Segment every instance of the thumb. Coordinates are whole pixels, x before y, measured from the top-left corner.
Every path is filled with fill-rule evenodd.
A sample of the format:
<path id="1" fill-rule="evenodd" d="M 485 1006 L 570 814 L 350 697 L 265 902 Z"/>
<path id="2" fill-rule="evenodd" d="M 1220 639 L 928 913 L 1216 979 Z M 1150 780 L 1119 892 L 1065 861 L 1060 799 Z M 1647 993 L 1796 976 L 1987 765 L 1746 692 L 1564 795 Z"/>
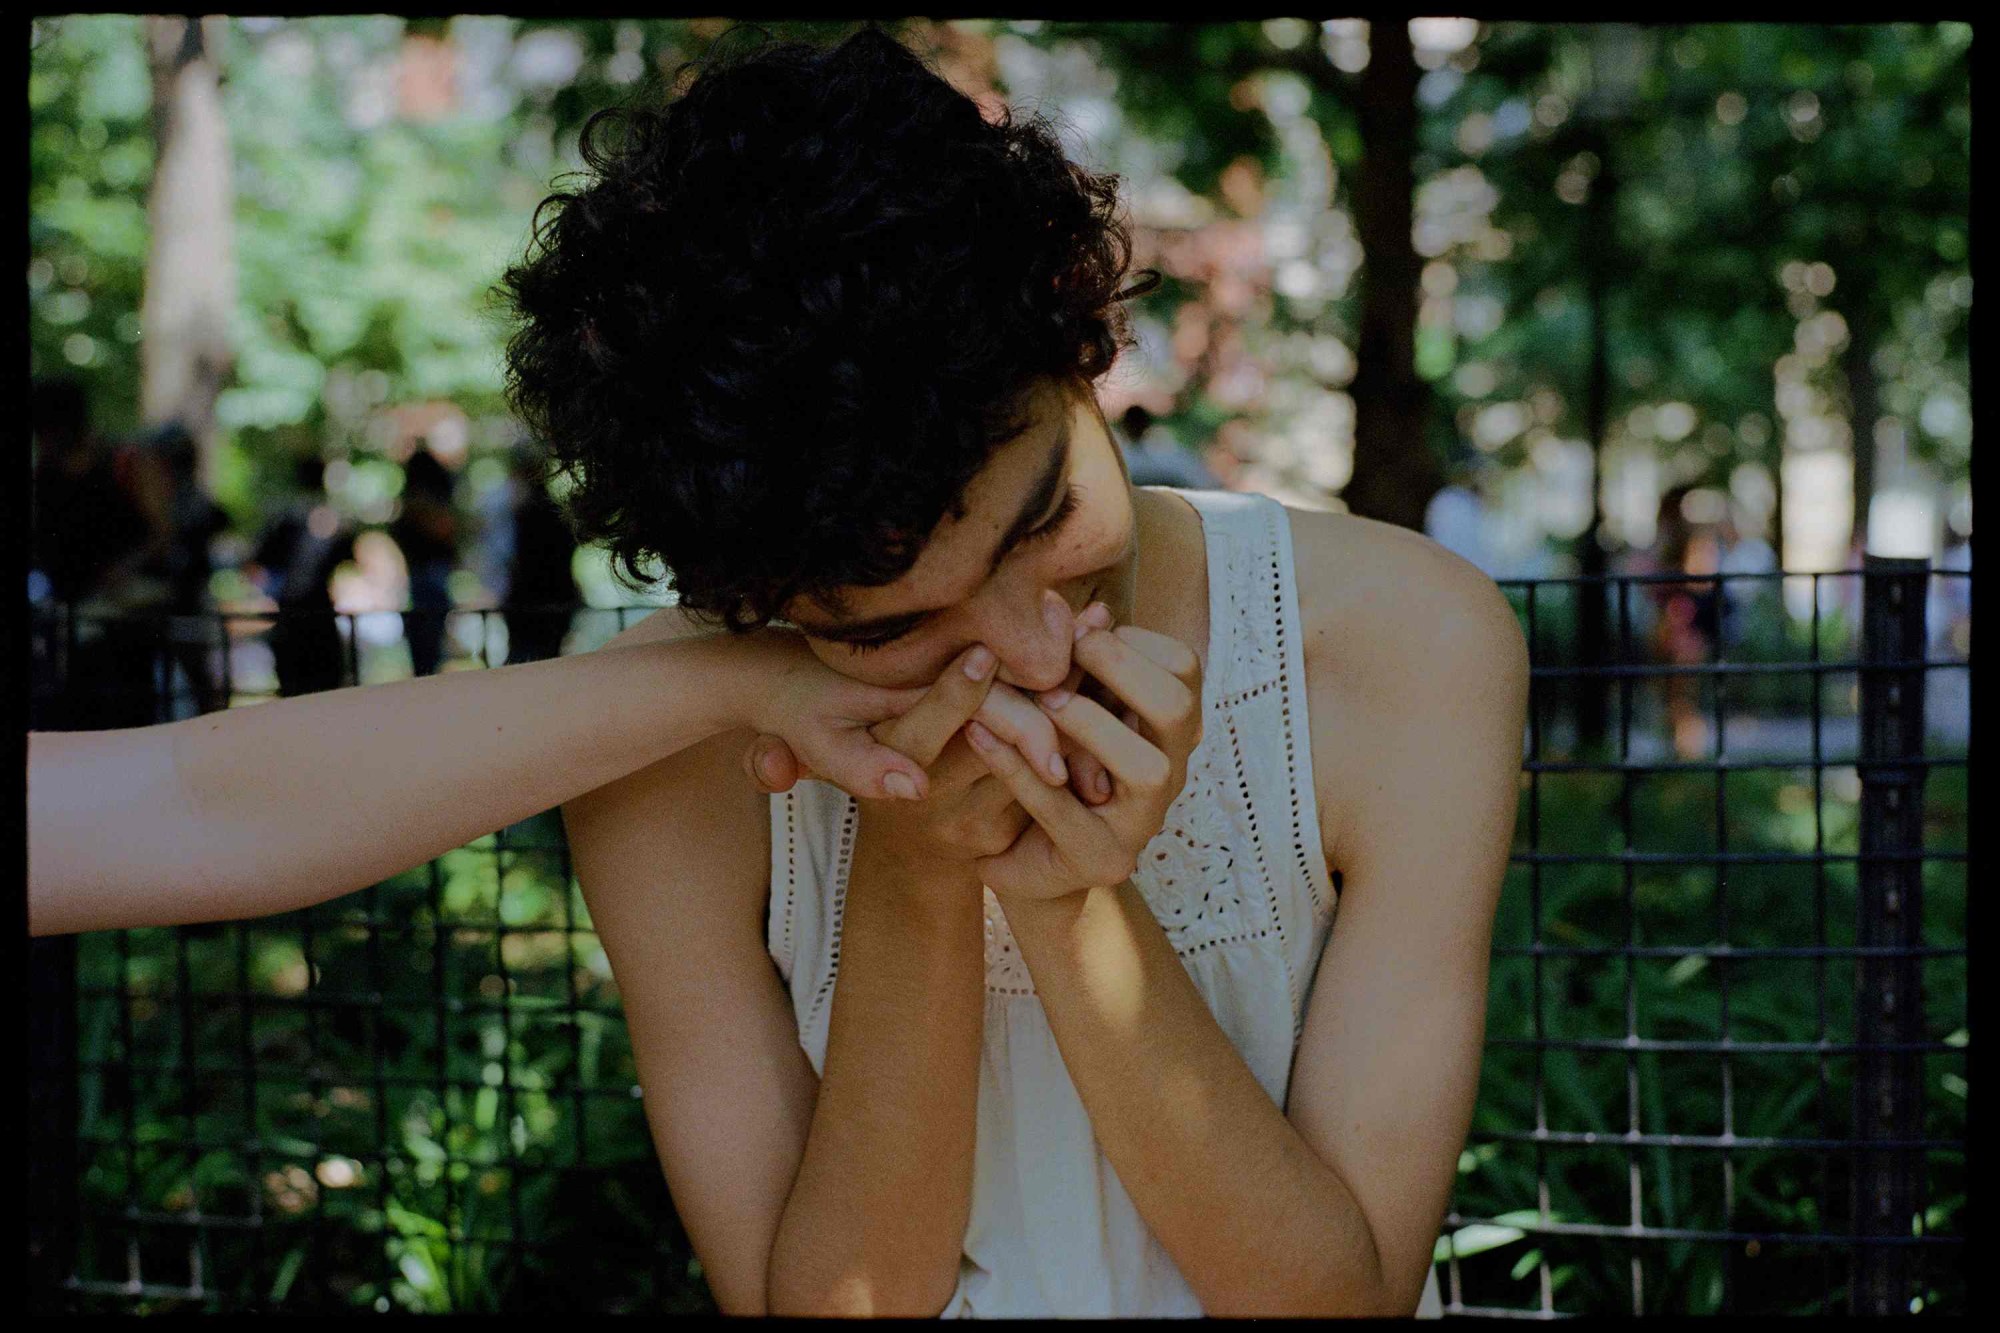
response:
<path id="1" fill-rule="evenodd" d="M 800 767 L 789 746 L 779 737 L 760 734 L 745 751 L 743 762 L 746 773 L 754 785 L 764 792 L 774 794 L 790 790 L 800 778 Z"/>

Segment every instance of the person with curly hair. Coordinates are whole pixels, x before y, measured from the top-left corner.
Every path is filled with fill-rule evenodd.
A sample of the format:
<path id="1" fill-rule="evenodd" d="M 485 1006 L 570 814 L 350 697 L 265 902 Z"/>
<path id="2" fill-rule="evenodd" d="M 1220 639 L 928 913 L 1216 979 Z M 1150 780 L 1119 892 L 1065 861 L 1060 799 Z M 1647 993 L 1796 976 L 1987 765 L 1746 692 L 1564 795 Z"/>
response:
<path id="1" fill-rule="evenodd" d="M 676 93 L 598 112 L 584 128 L 582 178 L 543 201 L 528 251 L 502 282 L 518 326 L 507 355 L 512 402 L 571 478 L 571 516 L 632 581 L 668 576 L 680 599 L 622 636 L 640 642 L 726 628 L 793 632 L 834 671 L 874 686 L 955 689 L 951 705 L 888 742 L 925 767 L 930 791 L 916 802 L 845 791 L 773 750 L 760 782 L 738 764 L 748 734 L 728 732 L 564 805 L 578 875 L 620 987 L 650 1124 L 674 1201 L 720 1309 L 732 1313 L 1072 1316 L 1438 1313 L 1432 1256 L 1479 1083 L 1491 927 L 1513 829 L 1528 680 L 1526 644 L 1507 601 L 1483 573 L 1420 535 L 1347 515 L 1291 510 L 1261 496 L 1133 486 L 1093 389 L 1126 344 L 1129 250 L 1115 179 L 1069 162 L 1046 119 L 981 108 L 872 25 L 833 45 L 723 38 Z"/>

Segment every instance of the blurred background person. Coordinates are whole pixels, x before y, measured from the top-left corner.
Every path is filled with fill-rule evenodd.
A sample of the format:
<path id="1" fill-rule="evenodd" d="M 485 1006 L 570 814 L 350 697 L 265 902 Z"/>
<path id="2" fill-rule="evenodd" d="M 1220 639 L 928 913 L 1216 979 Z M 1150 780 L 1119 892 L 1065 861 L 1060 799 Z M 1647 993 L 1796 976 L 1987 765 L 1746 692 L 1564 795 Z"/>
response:
<path id="1" fill-rule="evenodd" d="M 1943 654 L 1964 656 L 1970 652 L 1971 579 L 1955 576 L 1932 578 L 1931 602 L 1927 611 L 1933 642 Z M 1937 569 L 1969 574 L 1972 567 L 1972 540 L 1966 535 L 1947 544 L 1936 563 Z"/>
<path id="2" fill-rule="evenodd" d="M 571 566 L 578 545 L 566 519 L 546 486 L 546 460 L 537 447 L 521 447 L 510 457 L 511 537 L 506 592 L 509 664 L 535 661 L 558 656 L 580 599 Z"/>
<path id="3" fill-rule="evenodd" d="M 145 601 L 148 595 L 143 575 L 148 564 L 162 555 L 170 529 L 166 478 L 131 445 L 113 449 L 93 428 L 87 393 L 78 381 L 60 377 L 38 380 L 32 388 L 31 420 L 35 450 L 32 560 L 48 581 L 50 595 L 60 602 L 79 603 L 98 598 L 117 601 Z"/>
<path id="4" fill-rule="evenodd" d="M 411 610 L 403 617 L 415 675 L 433 675 L 441 662 L 447 615 L 452 606 L 449 579 L 457 564 L 460 523 L 454 506 L 452 474 L 426 445 L 420 445 L 404 465 L 405 479 L 400 511 L 388 530 L 404 556 L 408 570 Z"/>
<path id="5" fill-rule="evenodd" d="M 1649 660 L 1684 668 L 1710 661 L 1721 630 L 1724 600 L 1716 584 L 1661 582 L 1642 585 L 1655 612 L 1648 636 Z M 1655 542 L 1637 561 L 1632 573 L 1704 575 L 1716 573 L 1720 567 L 1721 550 L 1715 525 L 1690 520 L 1684 503 L 1695 487 L 1677 484 L 1660 497 Z M 1680 670 L 1664 678 L 1665 705 L 1675 752 L 1684 760 L 1706 756 L 1710 742 L 1709 724 L 1701 709 L 1700 676 Z"/>
<path id="6" fill-rule="evenodd" d="M 1777 552 L 1760 530 L 1746 529 L 1737 522 L 1735 509 L 1732 505 L 1725 512 L 1719 526 L 1719 572 L 1732 575 L 1775 575 L 1779 568 Z M 1779 580 L 1774 577 L 1748 577 L 1725 581 L 1721 617 L 1724 650 L 1733 650 L 1743 639 L 1743 627 L 1750 623 L 1752 607 L 1780 598 Z"/>
<path id="7" fill-rule="evenodd" d="M 170 712 L 179 717 L 189 711 L 206 713 L 222 706 L 215 656 L 218 643 L 209 586 L 214 569 L 211 545 L 231 528 L 228 514 L 208 495 L 199 482 L 197 444 L 182 422 L 173 420 L 145 437 L 144 445 L 165 478 L 168 527 L 168 541 L 157 553 L 151 571 L 166 584 L 168 618 L 165 639 L 170 669 L 177 668 L 186 682 L 186 692 L 170 688 Z"/>
<path id="8" fill-rule="evenodd" d="M 1194 453 L 1181 445 L 1143 405 L 1133 404 L 1119 417 L 1124 449 L 1134 485 L 1160 485 L 1188 489 L 1218 489 L 1222 484 Z"/>
<path id="9" fill-rule="evenodd" d="M 292 495 L 262 536 L 252 557 L 254 579 L 277 604 L 278 616 L 269 636 L 281 696 L 290 697 L 339 687 L 346 683 L 345 650 L 329 585 L 336 568 L 354 558 L 354 531 L 329 502 L 324 489 L 325 462 L 314 454 L 297 458 L 292 471 Z"/>
<path id="10" fill-rule="evenodd" d="M 49 699 L 51 729 L 92 729 L 146 724 L 156 719 L 154 639 L 146 626 L 129 618 L 135 612 L 160 611 L 167 601 L 167 585 L 148 571 L 162 559 L 171 542 L 169 491 L 163 470 L 134 445 L 109 446 L 94 428 L 88 396 L 81 384 L 64 376 L 37 380 L 31 388 L 31 423 L 34 454 L 30 557 L 49 596 L 71 615 L 58 692 Z"/>

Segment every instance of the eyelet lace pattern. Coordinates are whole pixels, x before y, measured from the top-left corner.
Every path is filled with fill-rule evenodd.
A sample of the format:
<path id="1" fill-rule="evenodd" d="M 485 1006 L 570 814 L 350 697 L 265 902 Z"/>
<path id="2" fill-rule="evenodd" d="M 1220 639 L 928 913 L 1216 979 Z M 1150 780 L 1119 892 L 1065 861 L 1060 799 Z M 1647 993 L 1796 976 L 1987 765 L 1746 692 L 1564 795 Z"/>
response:
<path id="1" fill-rule="evenodd" d="M 1303 931 L 1320 938 L 1332 915 L 1333 895 L 1319 850 L 1310 775 L 1310 749 L 1296 614 L 1285 614 L 1285 512 L 1274 502 L 1217 509 L 1214 495 L 1199 496 L 1209 551 L 1211 624 L 1204 692 L 1204 737 L 1189 758 L 1187 779 L 1159 832 L 1142 853 L 1134 882 L 1180 956 L 1275 936 L 1286 963 L 1296 1037 L 1303 1020 L 1303 985 L 1291 936 Z M 989 889 L 985 895 L 987 984 L 989 991 L 1013 996 L 1035 993 L 999 903 Z"/>

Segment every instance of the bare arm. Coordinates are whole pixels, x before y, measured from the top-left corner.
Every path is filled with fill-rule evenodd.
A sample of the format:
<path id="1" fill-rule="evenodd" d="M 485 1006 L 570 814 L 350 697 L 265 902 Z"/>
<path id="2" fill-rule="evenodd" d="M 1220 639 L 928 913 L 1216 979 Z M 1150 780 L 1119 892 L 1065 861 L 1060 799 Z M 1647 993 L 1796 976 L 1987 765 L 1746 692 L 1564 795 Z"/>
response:
<path id="1" fill-rule="evenodd" d="M 656 1144 L 678 1209 L 720 1307 L 730 1314 L 907 1312 L 940 1310 L 955 1284 L 969 1202 L 983 980 L 983 923 L 976 880 L 951 887 L 911 859 L 911 821 L 954 809 L 975 768 L 968 754 L 934 766 L 930 801 L 867 803 L 847 898 L 824 1081 L 814 1080 L 784 988 L 764 948 L 769 878 L 768 804 L 736 761 L 747 732 L 734 732 L 569 802 L 563 809 L 579 879 L 621 988 Z M 876 729 L 883 740 L 932 761 L 987 691 L 953 670 L 907 715 Z M 990 813 L 1012 802 L 990 786 L 982 795 Z"/>
<path id="2" fill-rule="evenodd" d="M 1343 849 L 1344 895 L 1307 1012 L 1286 1112 L 1267 1097 L 1201 998 L 1145 901 L 1130 884 L 1008 903 L 1010 921 L 1099 1142 L 1139 1210 L 1211 1315 L 1409 1314 L 1416 1308 L 1477 1089 L 1491 925 L 1512 829 L 1527 681 L 1527 651 L 1503 597 L 1467 565 L 1439 596 L 1409 591 L 1427 627 L 1377 702 L 1367 757 L 1368 791 L 1353 805 L 1354 830 Z"/>
<path id="3" fill-rule="evenodd" d="M 29 740 L 30 928 L 35 935 L 240 918 L 298 909 L 358 889 L 633 771 L 729 726 L 768 711 L 804 654 L 706 635 L 610 649 L 567 659 L 334 691 L 155 726 L 87 733 L 31 733 Z M 856 777 L 908 761 L 869 741 L 857 725 L 841 755 Z M 862 698 L 870 689 L 825 673 L 798 688 L 813 699 Z"/>
<path id="4" fill-rule="evenodd" d="M 941 1314 L 956 1287 L 970 1213 L 984 1008 L 985 938 L 979 859 L 1013 845 L 1029 814 L 966 742 L 972 717 L 990 717 L 999 729 L 990 743 L 1006 747 L 1037 792 L 1068 789 L 1055 770 L 1032 771 L 1027 755 L 1055 752 L 1029 737 L 1030 721 L 1054 731 L 1027 698 L 991 681 L 994 657 L 980 647 L 957 658 L 910 713 L 874 729 L 880 738 L 929 767 L 933 794 L 923 803 L 863 801 L 840 939 L 840 959 L 818 1105 L 770 1260 L 770 1311 L 855 1316 Z"/>
<path id="5" fill-rule="evenodd" d="M 1368 781 L 1356 785 L 1341 838 L 1330 854 L 1344 880 L 1339 913 L 1321 960 L 1294 1065 L 1287 1116 L 1301 1138 L 1345 1185 L 1366 1219 L 1380 1266 L 1381 1293 L 1392 1308 L 1410 1312 L 1419 1300 L 1475 1104 L 1482 1057 L 1492 931 L 1515 826 L 1529 681 L 1529 653 L 1520 627 L 1502 593 L 1477 569 L 1439 553 L 1455 572 L 1426 632 L 1412 645 L 1413 666 L 1396 681 L 1377 676 L 1378 696 L 1361 702 Z"/>
<path id="6" fill-rule="evenodd" d="M 726 1314 L 764 1314 L 767 1266 L 779 1220 L 802 1154 L 819 1086 L 800 1043 L 790 1000 L 764 945 L 769 878 L 768 796 L 753 787 L 738 761 L 747 731 L 722 735 L 564 804 L 563 815 L 579 883 L 616 978 L 644 1096 L 643 1105 L 675 1205 L 719 1308 Z"/>
<path id="7" fill-rule="evenodd" d="M 984 998 L 984 919 L 977 876 L 944 883 L 945 871 L 901 862 L 864 821 L 858 836 L 841 937 L 840 973 L 832 1004 L 823 1080 L 795 1182 L 783 1214 L 769 1272 L 769 1312 L 832 1315 L 936 1315 L 955 1289 L 969 1216 Z"/>

